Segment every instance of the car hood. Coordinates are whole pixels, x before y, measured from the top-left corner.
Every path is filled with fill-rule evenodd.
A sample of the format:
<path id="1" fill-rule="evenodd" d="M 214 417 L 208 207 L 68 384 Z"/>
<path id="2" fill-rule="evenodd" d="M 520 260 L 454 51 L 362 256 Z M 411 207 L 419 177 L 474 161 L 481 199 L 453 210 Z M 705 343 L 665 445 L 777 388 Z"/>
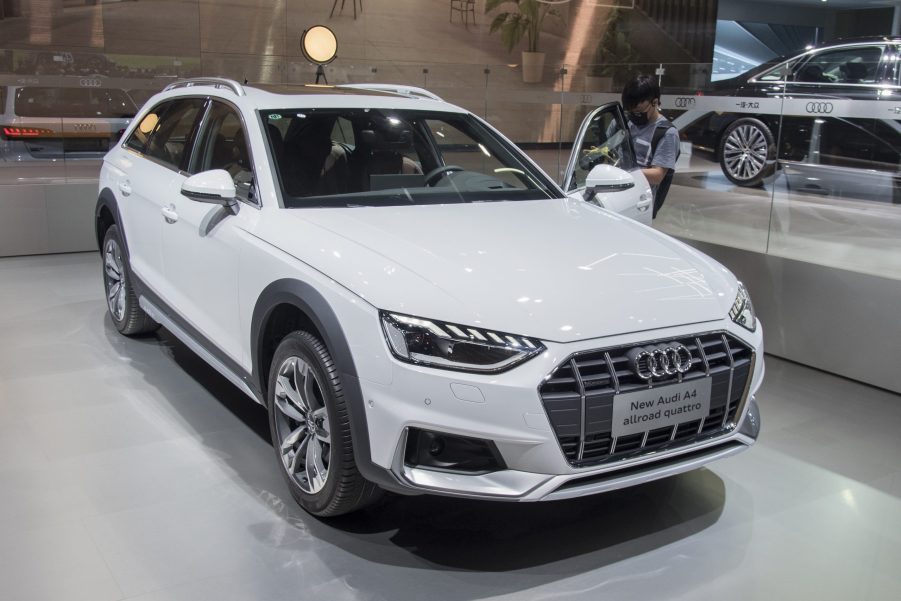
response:
<path id="1" fill-rule="evenodd" d="M 736 280 L 726 269 L 695 250 L 652 229 L 577 199 L 389 207 L 283 209 L 265 236 L 278 247 L 321 272 L 381 309 L 559 342 L 564 342 L 721 319 L 726 315 L 736 294 Z"/>

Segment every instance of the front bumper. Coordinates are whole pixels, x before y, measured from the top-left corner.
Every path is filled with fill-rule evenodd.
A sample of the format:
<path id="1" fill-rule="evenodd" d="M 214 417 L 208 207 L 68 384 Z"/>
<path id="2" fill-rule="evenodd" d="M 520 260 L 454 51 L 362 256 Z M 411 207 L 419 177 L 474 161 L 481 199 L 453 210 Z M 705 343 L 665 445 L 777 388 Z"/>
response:
<path id="1" fill-rule="evenodd" d="M 712 323 L 634 334 L 568 344 L 547 344 L 547 352 L 506 373 L 490 376 L 460 373 L 395 363 L 390 385 L 361 381 L 370 436 L 370 451 L 373 462 L 390 473 L 405 492 L 512 501 L 537 501 L 569 498 L 622 488 L 691 470 L 713 461 L 736 454 L 754 444 L 760 429 L 759 411 L 754 395 L 764 375 L 761 327 L 751 334 L 730 323 Z M 709 329 L 723 329 L 751 346 L 756 357 L 745 398 L 733 430 L 689 444 L 588 467 L 574 467 L 566 460 L 537 390 L 537 384 L 572 353 L 602 347 L 639 344 L 651 338 L 678 337 Z M 508 469 L 477 474 L 442 471 L 410 465 L 404 462 L 407 434 L 412 427 L 493 441 Z"/>
<path id="2" fill-rule="evenodd" d="M 623 465 L 615 464 L 596 469 L 588 469 L 578 474 L 554 475 L 533 473 L 514 470 L 504 470 L 482 475 L 455 474 L 420 468 L 398 463 L 393 470 L 396 477 L 411 488 L 435 494 L 485 499 L 520 501 L 538 501 L 557 500 L 595 494 L 632 486 L 696 469 L 714 461 L 735 455 L 753 445 L 759 432 L 759 408 L 753 396 L 748 403 L 743 427 L 734 434 L 678 449 L 669 453 L 651 454 Z"/>

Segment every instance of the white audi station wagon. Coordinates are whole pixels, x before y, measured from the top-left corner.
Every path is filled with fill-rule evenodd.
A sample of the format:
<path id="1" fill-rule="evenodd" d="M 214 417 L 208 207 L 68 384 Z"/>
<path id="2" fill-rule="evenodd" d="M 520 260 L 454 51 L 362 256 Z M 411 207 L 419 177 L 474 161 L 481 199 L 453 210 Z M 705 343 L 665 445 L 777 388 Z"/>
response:
<path id="1" fill-rule="evenodd" d="M 594 494 L 690 470 L 748 448 L 758 436 L 759 416 L 754 396 L 763 376 L 762 333 L 747 292 L 729 271 L 701 253 L 638 222 L 649 220 L 650 190 L 635 163 L 620 107 L 605 106 L 588 115 L 565 177 L 570 197 L 518 148 L 483 120 L 420 89 L 400 86 L 249 86 L 207 77 L 174 83 L 148 101 L 102 164 L 96 219 L 109 312 L 117 330 L 126 335 L 149 333 L 162 325 L 251 398 L 267 407 L 277 462 L 295 499 L 312 514 L 330 517 L 363 508 L 385 491 L 516 501 L 544 501 Z"/>

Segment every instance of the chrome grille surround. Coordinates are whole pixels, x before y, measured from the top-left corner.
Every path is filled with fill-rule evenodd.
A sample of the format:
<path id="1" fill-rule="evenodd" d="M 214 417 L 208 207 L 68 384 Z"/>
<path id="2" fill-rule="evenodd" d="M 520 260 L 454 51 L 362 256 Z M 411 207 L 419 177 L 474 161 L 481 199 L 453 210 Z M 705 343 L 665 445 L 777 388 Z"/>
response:
<path id="1" fill-rule="evenodd" d="M 728 332 L 716 331 L 690 336 L 674 337 L 575 353 L 559 364 L 539 385 L 538 391 L 549 420 L 562 452 L 571 466 L 577 468 L 598 466 L 688 446 L 699 441 L 723 436 L 734 430 L 746 404 L 756 357 L 752 347 Z M 614 395 L 671 384 L 698 378 L 712 378 L 709 414 L 704 418 L 614 439 L 611 435 Z M 684 344 L 692 354 L 692 366 L 686 373 L 644 380 L 630 369 L 627 353 L 637 347 L 647 347 L 672 342 Z"/>

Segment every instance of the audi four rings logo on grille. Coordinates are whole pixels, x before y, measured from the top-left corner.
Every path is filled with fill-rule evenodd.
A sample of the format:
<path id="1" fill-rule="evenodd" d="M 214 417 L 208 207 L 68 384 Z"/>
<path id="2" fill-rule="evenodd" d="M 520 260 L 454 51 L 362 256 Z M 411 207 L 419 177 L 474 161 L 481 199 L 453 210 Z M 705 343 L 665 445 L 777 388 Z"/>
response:
<path id="1" fill-rule="evenodd" d="M 82 78 L 78 80 L 81 87 L 102 87 L 102 80 L 95 78 Z"/>
<path id="2" fill-rule="evenodd" d="M 639 378 L 646 380 L 667 376 L 687 373 L 692 367 L 692 354 L 685 345 L 675 342 L 671 342 L 651 347 L 639 347 L 631 349 L 626 355 L 629 360 L 630 366 Z"/>
<path id="3" fill-rule="evenodd" d="M 833 104 L 828 102 L 808 102 L 806 106 L 806 112 L 813 114 L 829 114 L 833 112 Z"/>
<path id="4" fill-rule="evenodd" d="M 677 97 L 675 100 L 675 108 L 685 108 L 689 107 L 694 106 L 696 100 L 692 97 Z"/>

